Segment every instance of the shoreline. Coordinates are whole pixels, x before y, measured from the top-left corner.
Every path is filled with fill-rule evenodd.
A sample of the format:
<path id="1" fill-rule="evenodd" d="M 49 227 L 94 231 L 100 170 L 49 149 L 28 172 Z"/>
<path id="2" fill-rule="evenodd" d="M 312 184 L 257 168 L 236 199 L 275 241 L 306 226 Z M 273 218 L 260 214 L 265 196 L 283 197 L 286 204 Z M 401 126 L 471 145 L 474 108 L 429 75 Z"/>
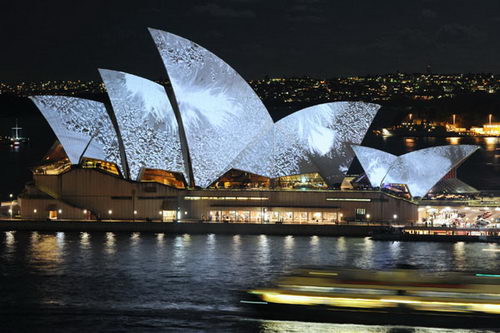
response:
<path id="1" fill-rule="evenodd" d="M 431 232 L 443 228 L 429 227 L 397 227 L 385 225 L 361 225 L 347 224 L 339 225 L 325 224 L 321 225 L 301 224 L 271 224 L 249 223 L 203 223 L 199 221 L 179 222 L 143 222 L 121 221 L 44 221 L 22 220 L 0 220 L 0 231 L 26 231 L 49 232 L 133 232 L 177 234 L 209 234 L 232 235 L 255 235 L 298 236 L 360 237 L 369 237 L 374 241 L 386 241 L 449 242 L 475 242 L 500 243 L 500 235 L 496 234 L 472 235 L 456 234 L 457 230 L 450 229 L 450 234 L 430 234 Z M 429 232 L 429 234 L 414 234 L 405 232 L 410 229 Z M 398 228 L 401 232 L 395 232 Z M 498 232 L 498 228 L 492 231 Z"/>
<path id="2" fill-rule="evenodd" d="M 288 236 L 286 235 L 305 236 L 335 236 L 368 237 L 375 233 L 383 232 L 388 230 L 388 226 L 348 225 L 309 225 L 287 224 L 261 224 L 247 223 L 243 224 L 231 223 L 217 223 L 183 222 L 176 223 L 170 222 L 106 222 L 84 221 L 52 221 L 0 220 L 0 231 L 30 231 L 71 232 L 142 232 L 180 234 L 224 234 L 275 235 Z"/>

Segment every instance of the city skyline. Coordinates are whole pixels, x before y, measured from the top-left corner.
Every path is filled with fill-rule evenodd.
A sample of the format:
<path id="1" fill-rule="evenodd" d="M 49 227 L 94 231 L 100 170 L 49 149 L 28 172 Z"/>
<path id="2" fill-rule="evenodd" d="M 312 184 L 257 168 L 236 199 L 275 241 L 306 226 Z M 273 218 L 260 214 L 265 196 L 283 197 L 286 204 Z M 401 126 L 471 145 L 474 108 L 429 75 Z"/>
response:
<path id="1" fill-rule="evenodd" d="M 380 74 L 382 75 L 340 77 L 325 79 L 310 77 L 266 78 L 246 81 L 262 100 L 268 103 L 286 104 L 300 102 L 353 100 L 376 101 L 383 102 L 398 97 L 425 101 L 444 98 L 453 98 L 461 95 L 478 93 L 493 96 L 494 99 L 500 91 L 500 75 L 485 73 L 457 74 L 398 73 Z M 0 82 L 0 94 L 9 94 L 23 96 L 27 96 L 35 94 L 94 95 L 100 95 L 106 92 L 104 83 L 99 80 L 91 81 L 71 80 L 48 81 L 8 83 Z M 169 80 L 156 80 L 155 82 L 166 87 L 170 86 Z"/>
<path id="2" fill-rule="evenodd" d="M 209 3 L 170 1 L 149 1 L 139 4 L 129 1 L 98 3 L 94 1 L 68 4 L 61 1 L 54 1 L 49 4 L 27 3 L 10 3 L 5 5 L 4 12 L 8 14 L 2 24 L 3 41 L 7 48 L 0 55 L 0 70 L 5 81 L 73 79 L 94 80 L 98 78 L 97 67 L 122 70 L 151 79 L 161 79 L 165 75 L 156 69 L 160 63 L 146 27 L 163 29 L 185 36 L 227 59 L 245 78 L 300 76 L 328 77 L 396 72 L 423 72 L 429 64 L 432 72 L 486 72 L 499 73 L 500 67 L 495 57 L 500 50 L 500 43 L 494 33 L 500 29 L 499 2 L 486 0 L 474 4 L 464 1 L 423 1 L 374 3 L 364 0 L 353 3 L 333 3 L 321 0 L 265 1 L 240 0 L 232 2 L 218 1 Z M 24 16 L 22 27 L 16 22 L 19 16 Z"/>

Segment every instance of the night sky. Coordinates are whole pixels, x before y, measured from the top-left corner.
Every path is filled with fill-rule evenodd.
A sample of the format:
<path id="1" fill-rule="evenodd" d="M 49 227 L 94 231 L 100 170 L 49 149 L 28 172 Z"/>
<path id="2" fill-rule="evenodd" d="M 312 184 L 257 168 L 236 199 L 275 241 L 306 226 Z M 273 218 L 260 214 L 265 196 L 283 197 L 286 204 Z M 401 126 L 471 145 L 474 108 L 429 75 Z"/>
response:
<path id="1" fill-rule="evenodd" d="M 162 29 L 195 41 L 224 59 L 247 79 L 269 77 L 311 76 L 322 78 L 346 75 L 358 75 L 396 72 L 423 72 L 429 63 L 433 72 L 441 73 L 458 72 L 500 72 L 500 0 L 380 0 L 335 1 L 331 0 L 224 0 L 198 1 L 157 0 L 45 1 L 4 1 L 1 6 L 0 33 L 3 46 L 0 52 L 0 81 L 7 82 L 58 79 L 98 79 L 97 67 L 126 71 L 153 79 L 165 78 L 160 58 L 148 33 L 147 27 Z"/>

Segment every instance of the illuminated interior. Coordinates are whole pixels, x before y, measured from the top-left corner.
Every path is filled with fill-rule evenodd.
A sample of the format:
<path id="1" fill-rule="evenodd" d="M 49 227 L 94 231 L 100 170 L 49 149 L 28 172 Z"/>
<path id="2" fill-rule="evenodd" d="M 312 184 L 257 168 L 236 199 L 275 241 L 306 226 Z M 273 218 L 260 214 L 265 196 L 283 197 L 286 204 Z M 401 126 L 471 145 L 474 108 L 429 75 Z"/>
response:
<path id="1" fill-rule="evenodd" d="M 382 188 L 381 187 L 382 191 L 391 193 L 392 194 L 401 197 L 409 199 L 411 198 L 407 185 L 405 184 L 390 183 L 388 184 L 384 184 Z"/>
<path id="2" fill-rule="evenodd" d="M 61 143 L 57 139 L 42 160 L 43 165 L 38 166 L 33 169 L 33 174 L 40 175 L 58 175 L 69 170 L 71 167 L 71 163 Z"/>
<path id="3" fill-rule="evenodd" d="M 418 224 L 433 227 L 456 227 L 463 228 L 500 227 L 500 207 L 481 207 L 483 206 L 474 207 L 459 205 L 461 206 L 432 206 L 420 207 L 418 210 Z"/>
<path id="4" fill-rule="evenodd" d="M 71 163 L 67 157 L 60 160 L 43 165 L 37 167 L 33 169 L 33 174 L 38 175 L 58 175 L 63 173 L 71 169 Z"/>
<path id="5" fill-rule="evenodd" d="M 154 169 L 144 169 L 140 181 L 143 182 L 154 182 L 162 184 L 180 189 L 185 189 L 185 184 L 184 179 L 182 175 L 178 173 L 174 173 L 162 170 Z"/>
<path id="6" fill-rule="evenodd" d="M 266 177 L 261 176 L 251 173 L 233 169 L 232 169 L 227 172 L 209 187 L 215 189 L 269 189 L 270 185 L 270 179 Z"/>
<path id="7" fill-rule="evenodd" d="M 272 209 L 265 207 L 238 207 L 222 207 L 219 209 L 213 209 L 208 212 L 208 220 L 212 222 L 249 223 L 281 223 L 306 224 L 310 223 L 333 224 L 339 223 L 343 215 L 335 209 L 328 211 L 300 210 L 283 207 L 279 208 L 273 207 Z"/>
<path id="8" fill-rule="evenodd" d="M 309 173 L 297 175 L 280 177 L 273 180 L 274 188 L 281 189 L 298 190 L 296 189 L 312 190 L 323 190 L 328 188 L 328 186 L 319 173 Z"/>
<path id="9" fill-rule="evenodd" d="M 88 158 L 84 158 L 81 163 L 81 167 L 84 168 L 93 169 L 97 169 L 102 170 L 115 175 L 120 175 L 120 173 L 116 165 L 116 164 L 104 161 L 93 159 Z"/>

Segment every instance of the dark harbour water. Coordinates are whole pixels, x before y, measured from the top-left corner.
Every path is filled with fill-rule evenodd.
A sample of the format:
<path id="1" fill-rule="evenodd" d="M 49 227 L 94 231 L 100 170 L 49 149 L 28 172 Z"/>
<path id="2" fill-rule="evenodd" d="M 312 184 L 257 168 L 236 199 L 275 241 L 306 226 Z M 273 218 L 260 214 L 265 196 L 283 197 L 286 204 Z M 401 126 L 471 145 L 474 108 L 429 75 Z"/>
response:
<path id="1" fill-rule="evenodd" d="M 338 265 L 377 269 L 393 268 L 398 263 L 414 264 L 427 269 L 443 270 L 500 271 L 500 252 L 481 250 L 500 247 L 496 244 L 376 242 L 363 238 L 257 236 L 243 235 L 226 236 L 218 235 L 176 235 L 133 233 L 67 233 L 1 232 L 0 237 L 0 332 L 155 332 L 196 331 L 265 332 L 488 332 L 484 330 L 447 330 L 328 324 L 262 320 L 251 317 L 239 303 L 239 292 L 250 287 L 266 284 L 278 275 L 301 265 Z"/>

